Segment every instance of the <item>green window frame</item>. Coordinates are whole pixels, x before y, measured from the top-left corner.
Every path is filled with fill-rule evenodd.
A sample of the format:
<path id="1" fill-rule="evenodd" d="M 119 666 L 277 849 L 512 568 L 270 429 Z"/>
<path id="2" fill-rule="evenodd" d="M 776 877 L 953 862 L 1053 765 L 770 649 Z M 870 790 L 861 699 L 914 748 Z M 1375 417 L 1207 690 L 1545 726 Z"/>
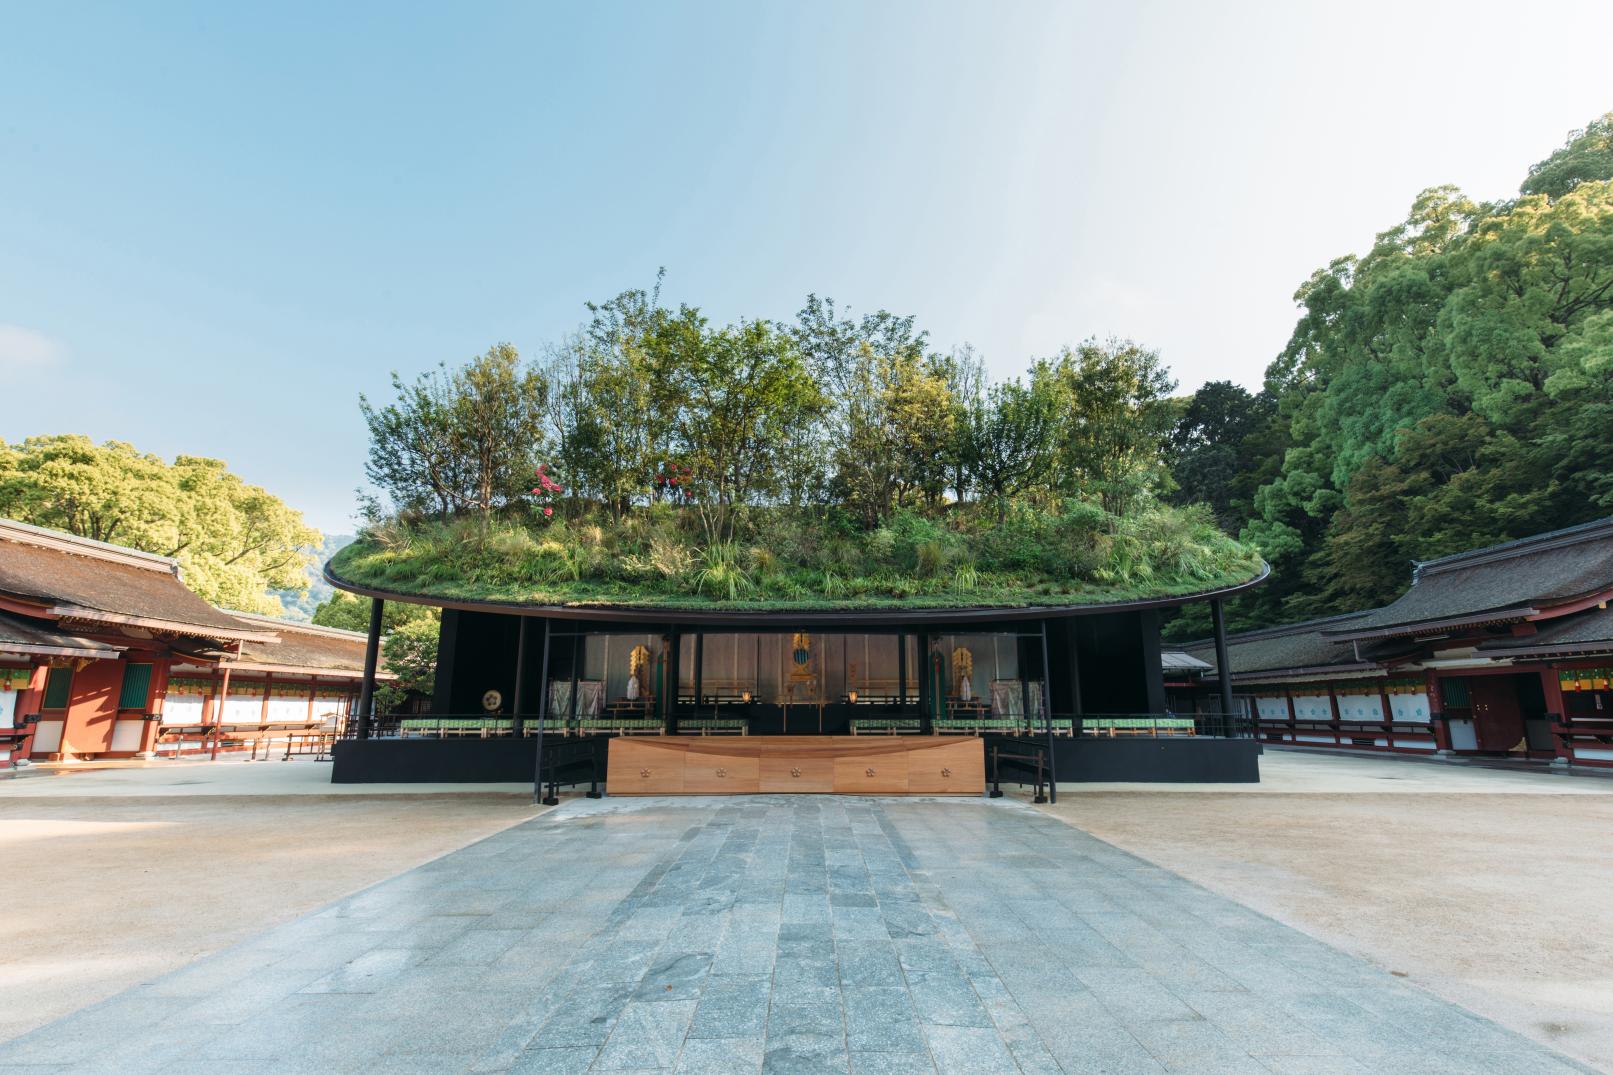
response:
<path id="1" fill-rule="evenodd" d="M 151 680 L 153 667 L 149 664 L 128 664 L 125 668 L 120 691 L 118 706 L 119 710 L 145 710 Z"/>
<path id="2" fill-rule="evenodd" d="M 53 667 L 48 670 L 43 700 L 41 706 L 42 710 L 62 710 L 67 707 L 70 697 L 72 669 L 65 667 Z"/>

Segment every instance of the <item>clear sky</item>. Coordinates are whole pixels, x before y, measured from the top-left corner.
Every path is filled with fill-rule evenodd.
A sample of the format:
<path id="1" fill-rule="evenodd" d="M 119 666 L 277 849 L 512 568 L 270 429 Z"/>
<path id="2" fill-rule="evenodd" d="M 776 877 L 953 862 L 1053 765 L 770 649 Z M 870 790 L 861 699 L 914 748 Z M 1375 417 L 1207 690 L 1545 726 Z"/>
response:
<path id="1" fill-rule="evenodd" d="M 648 283 L 666 265 L 668 299 L 698 303 L 716 318 L 792 316 L 808 291 L 916 316 L 941 348 L 971 341 L 999 376 L 1087 336 L 1124 335 L 1160 348 L 1185 389 L 1219 377 L 1254 385 L 1293 327 L 1293 291 L 1312 271 L 1399 220 L 1420 188 L 1452 181 L 1479 199 L 1513 194 L 1527 167 L 1613 103 L 1613 3 L 1272 3 L 1268 5 L 981 2 L 750 3 L 723 4 L 105 4 L 6 4 L 0 39 L 0 438 L 69 431 L 130 441 L 149 452 L 218 455 L 331 530 L 348 530 L 365 451 L 357 393 L 385 394 L 389 369 L 410 374 L 508 340 L 532 355 L 581 321 L 584 302 Z"/>

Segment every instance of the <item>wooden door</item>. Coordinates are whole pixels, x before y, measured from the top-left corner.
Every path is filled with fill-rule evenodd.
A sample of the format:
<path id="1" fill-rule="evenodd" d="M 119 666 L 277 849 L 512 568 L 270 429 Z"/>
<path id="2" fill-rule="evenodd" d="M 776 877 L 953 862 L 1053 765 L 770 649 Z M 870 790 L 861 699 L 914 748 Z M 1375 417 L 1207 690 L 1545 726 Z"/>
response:
<path id="1" fill-rule="evenodd" d="M 1515 685 L 1510 676 L 1472 676 L 1469 680 L 1477 749 L 1488 752 L 1507 752 L 1517 748 L 1521 750 L 1525 735 L 1523 716 Z"/>

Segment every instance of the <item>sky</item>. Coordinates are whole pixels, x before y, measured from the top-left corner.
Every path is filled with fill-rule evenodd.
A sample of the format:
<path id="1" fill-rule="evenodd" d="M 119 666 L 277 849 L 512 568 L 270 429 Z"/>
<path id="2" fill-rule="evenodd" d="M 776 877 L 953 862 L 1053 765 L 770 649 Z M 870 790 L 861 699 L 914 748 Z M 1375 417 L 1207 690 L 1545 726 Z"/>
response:
<path id="1" fill-rule="evenodd" d="M 1255 387 L 1295 323 L 1294 291 L 1313 271 L 1401 220 L 1419 189 L 1452 182 L 1480 200 L 1513 196 L 1528 167 L 1613 104 L 1613 4 L 1390 3 L 830 2 L 804 4 L 6 4 L 0 59 L 0 440 L 67 431 L 130 442 L 151 453 L 219 456 L 332 532 L 349 532 L 367 446 L 357 397 L 386 398 L 391 370 L 407 377 L 507 340 L 532 358 L 582 322 L 585 305 L 667 274 L 663 297 L 700 306 L 714 319 L 792 318 L 808 293 L 915 316 L 940 351 L 971 343 L 1000 378 L 1085 337 L 1124 336 L 1159 349 L 1185 391 L 1216 378 Z"/>

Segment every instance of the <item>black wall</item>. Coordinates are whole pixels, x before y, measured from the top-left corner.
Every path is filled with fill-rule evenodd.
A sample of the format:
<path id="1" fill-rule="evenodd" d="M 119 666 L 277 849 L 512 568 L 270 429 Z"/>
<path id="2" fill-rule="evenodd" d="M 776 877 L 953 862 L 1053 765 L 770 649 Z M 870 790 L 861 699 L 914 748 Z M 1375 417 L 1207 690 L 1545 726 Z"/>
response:
<path id="1" fill-rule="evenodd" d="M 1157 612 L 1147 611 L 1080 616 L 1050 623 L 1049 645 L 1054 673 L 1052 693 L 1056 713 L 1073 713 L 1077 690 L 1082 714 L 1157 714 L 1165 712 L 1166 700 L 1160 657 L 1160 632 Z"/>
<path id="2" fill-rule="evenodd" d="M 490 613 L 450 610 L 444 610 L 443 614 L 433 712 L 439 715 L 478 715 L 483 713 L 482 697 L 488 689 L 497 689 L 504 697 L 503 714 L 510 715 L 514 697 L 514 680 L 519 622 L 518 617 Z M 529 649 L 541 651 L 541 632 L 529 629 Z"/>

